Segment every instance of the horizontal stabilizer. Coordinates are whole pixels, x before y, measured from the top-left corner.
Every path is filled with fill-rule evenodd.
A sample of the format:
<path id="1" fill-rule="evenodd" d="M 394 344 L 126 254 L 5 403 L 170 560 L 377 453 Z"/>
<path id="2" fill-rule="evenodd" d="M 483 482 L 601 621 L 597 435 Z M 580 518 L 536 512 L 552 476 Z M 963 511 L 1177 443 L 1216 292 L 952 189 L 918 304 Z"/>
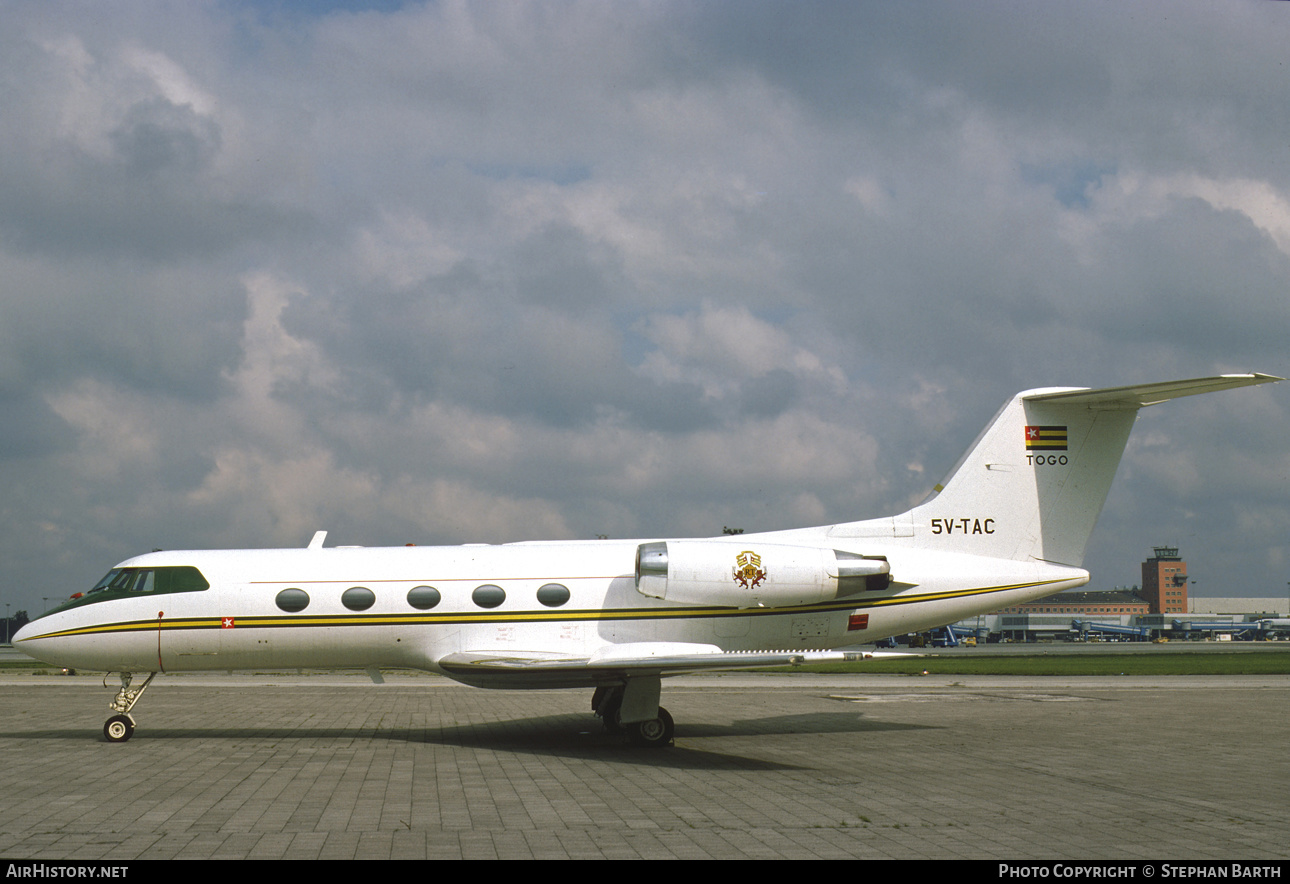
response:
<path id="1" fill-rule="evenodd" d="M 1092 406 L 1140 408 L 1187 396 L 1235 388 L 1279 381 L 1283 378 L 1263 374 L 1254 373 L 1250 374 L 1239 374 L 1100 389 L 1085 389 L 1023 394 L 1024 401 L 1059 401 L 1063 404 L 1084 404 Z"/>

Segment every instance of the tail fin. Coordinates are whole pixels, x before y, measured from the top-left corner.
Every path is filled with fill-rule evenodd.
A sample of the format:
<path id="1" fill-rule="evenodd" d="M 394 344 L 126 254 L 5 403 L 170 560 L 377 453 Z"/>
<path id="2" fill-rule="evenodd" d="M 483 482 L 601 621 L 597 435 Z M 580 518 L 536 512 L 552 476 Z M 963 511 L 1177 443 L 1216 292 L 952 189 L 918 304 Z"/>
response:
<path id="1" fill-rule="evenodd" d="M 1093 390 L 1082 388 L 1048 388 L 1021 392 L 1008 402 L 969 450 L 935 494 L 908 514 L 917 536 L 926 536 L 930 547 L 1017 560 L 1037 559 L 1077 567 L 1082 564 L 1085 548 L 1108 493 L 1139 408 L 1179 397 L 1281 380 L 1267 375 L 1247 374 Z"/>

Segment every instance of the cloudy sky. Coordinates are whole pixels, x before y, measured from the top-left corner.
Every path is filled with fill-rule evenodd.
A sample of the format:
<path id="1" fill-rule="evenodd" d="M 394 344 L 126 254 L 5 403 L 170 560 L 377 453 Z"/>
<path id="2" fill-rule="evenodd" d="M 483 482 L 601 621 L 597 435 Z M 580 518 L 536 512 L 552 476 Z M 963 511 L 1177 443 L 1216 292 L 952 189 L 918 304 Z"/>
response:
<path id="1" fill-rule="evenodd" d="M 1290 376 L 1290 6 L 1271 2 L 733 2 L 77 2 L 0 0 L 0 586 L 15 612 L 87 588 L 116 561 L 153 548 L 300 546 L 322 528 L 333 544 L 379 545 L 714 534 L 729 524 L 752 532 L 892 514 L 922 499 L 1006 398 L 1028 386 L 1109 386 L 1245 370 Z M 1203 595 L 1285 595 L 1290 577 L 1290 383 L 1188 399 L 1144 411 L 1088 554 L 1094 589 L 1136 583 L 1152 545 L 1178 544 Z"/>

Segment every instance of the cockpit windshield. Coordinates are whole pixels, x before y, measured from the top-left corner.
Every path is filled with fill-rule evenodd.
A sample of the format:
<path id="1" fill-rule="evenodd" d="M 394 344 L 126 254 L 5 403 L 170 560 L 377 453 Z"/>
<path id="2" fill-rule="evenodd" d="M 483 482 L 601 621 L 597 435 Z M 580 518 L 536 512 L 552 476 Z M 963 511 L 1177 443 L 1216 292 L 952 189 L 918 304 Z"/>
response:
<path id="1" fill-rule="evenodd" d="M 187 566 L 172 567 L 112 569 L 86 595 L 105 592 L 115 595 L 125 593 L 165 593 L 202 591 L 208 588 L 209 584 L 195 567 Z"/>
<path id="2" fill-rule="evenodd" d="M 186 592 L 204 591 L 209 588 L 209 583 L 195 566 L 167 566 L 152 568 L 124 568 L 112 569 L 87 592 L 78 593 L 65 603 L 47 613 L 113 599 Z"/>

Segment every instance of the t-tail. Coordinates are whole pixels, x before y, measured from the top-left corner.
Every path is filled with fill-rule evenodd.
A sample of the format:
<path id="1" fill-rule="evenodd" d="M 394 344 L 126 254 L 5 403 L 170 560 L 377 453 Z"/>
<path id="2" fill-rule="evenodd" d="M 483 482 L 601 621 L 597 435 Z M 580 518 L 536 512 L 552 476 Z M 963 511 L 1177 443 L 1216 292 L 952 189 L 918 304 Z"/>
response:
<path id="1" fill-rule="evenodd" d="M 1085 388 L 1046 388 L 1020 392 L 1005 405 L 932 496 L 899 520 L 907 520 L 924 547 L 1023 561 L 1035 560 L 1080 567 L 1089 538 L 1106 499 L 1139 408 L 1176 398 L 1280 380 L 1264 374 L 1244 374 L 1092 390 Z"/>

